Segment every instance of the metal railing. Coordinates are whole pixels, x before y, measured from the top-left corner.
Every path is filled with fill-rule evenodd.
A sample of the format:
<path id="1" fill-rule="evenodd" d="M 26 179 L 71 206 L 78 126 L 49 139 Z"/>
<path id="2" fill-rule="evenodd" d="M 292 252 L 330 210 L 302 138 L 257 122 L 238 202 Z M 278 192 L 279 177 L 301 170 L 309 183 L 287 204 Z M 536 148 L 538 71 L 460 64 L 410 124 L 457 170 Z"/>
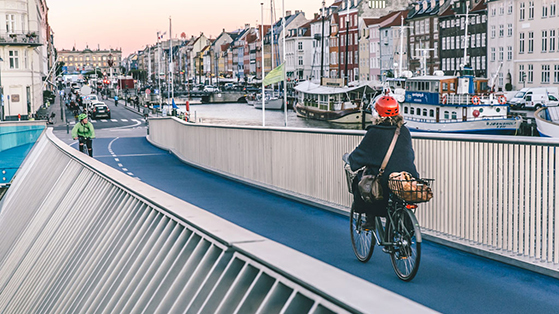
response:
<path id="1" fill-rule="evenodd" d="M 41 138 L 27 159 L 0 205 L 0 313 L 288 313 L 324 313 L 407 312 L 420 313 L 432 311 L 416 303 L 230 223 L 218 217 L 136 180 L 69 147 L 56 138 L 50 129 Z"/>
<path id="2" fill-rule="evenodd" d="M 559 222 L 559 195 L 556 191 L 559 184 L 559 140 L 522 137 L 412 133 L 417 167 L 423 177 L 435 179 L 435 196 L 431 202 L 420 206 L 417 215 L 423 230 L 437 240 L 516 265 L 559 277 Z M 351 152 L 359 143 L 365 132 L 361 131 L 217 126 L 184 123 L 174 118 L 150 119 L 150 142 L 170 150 L 188 163 L 295 198 L 343 211 L 347 211 L 352 201 L 345 182 L 341 157 L 345 152 Z"/>

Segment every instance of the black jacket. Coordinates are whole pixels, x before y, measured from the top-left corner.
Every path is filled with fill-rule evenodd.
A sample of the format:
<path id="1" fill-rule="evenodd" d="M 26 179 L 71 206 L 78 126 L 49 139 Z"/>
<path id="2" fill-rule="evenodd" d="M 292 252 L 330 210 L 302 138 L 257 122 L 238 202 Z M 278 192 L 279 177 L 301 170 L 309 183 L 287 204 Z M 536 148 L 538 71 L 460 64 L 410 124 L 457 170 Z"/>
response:
<path id="1" fill-rule="evenodd" d="M 395 133 L 396 126 L 380 124 L 381 125 L 372 125 L 367 128 L 367 132 L 358 147 L 350 154 L 349 158 L 351 169 L 354 171 L 364 166 L 368 166 L 370 169 L 367 173 L 377 174 Z M 395 172 L 408 171 L 414 178 L 419 178 L 419 175 L 414 164 L 414 152 L 412 147 L 410 131 L 405 126 L 401 126 L 400 134 L 381 180 L 383 188 L 388 189 L 388 177 L 391 173 Z"/>

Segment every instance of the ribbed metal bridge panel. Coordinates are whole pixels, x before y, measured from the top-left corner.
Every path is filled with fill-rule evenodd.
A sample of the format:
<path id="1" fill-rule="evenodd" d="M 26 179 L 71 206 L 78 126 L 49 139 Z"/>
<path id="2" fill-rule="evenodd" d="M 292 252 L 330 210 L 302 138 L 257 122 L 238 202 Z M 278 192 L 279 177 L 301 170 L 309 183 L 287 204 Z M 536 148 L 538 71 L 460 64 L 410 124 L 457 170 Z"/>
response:
<path id="1" fill-rule="evenodd" d="M 431 312 L 429 309 L 291 249 L 250 232 L 149 186 L 92 159 L 64 145 L 48 130 L 33 149 L 0 206 L 0 313 L 296 313 Z"/>

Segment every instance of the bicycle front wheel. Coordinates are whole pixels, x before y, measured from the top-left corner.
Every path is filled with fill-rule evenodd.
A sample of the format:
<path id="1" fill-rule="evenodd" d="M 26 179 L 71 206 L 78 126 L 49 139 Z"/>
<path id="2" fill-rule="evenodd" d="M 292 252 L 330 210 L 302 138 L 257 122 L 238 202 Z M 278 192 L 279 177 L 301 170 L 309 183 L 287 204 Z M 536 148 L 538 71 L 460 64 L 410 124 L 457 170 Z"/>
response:
<path id="1" fill-rule="evenodd" d="M 402 280 L 409 281 L 413 279 L 417 273 L 420 264 L 421 250 L 421 233 L 419 225 L 413 212 L 407 209 L 400 209 L 394 216 L 394 224 L 389 225 L 389 231 L 390 239 L 392 239 L 393 245 L 392 251 L 390 255 L 393 268 L 398 277 Z"/>
<path id="2" fill-rule="evenodd" d="M 352 205 L 350 213 L 350 231 L 353 250 L 358 260 L 364 263 L 369 261 L 372 255 L 374 249 L 375 241 L 373 234 L 374 229 L 366 229 L 362 227 L 365 222 L 365 214 L 355 212 Z"/>

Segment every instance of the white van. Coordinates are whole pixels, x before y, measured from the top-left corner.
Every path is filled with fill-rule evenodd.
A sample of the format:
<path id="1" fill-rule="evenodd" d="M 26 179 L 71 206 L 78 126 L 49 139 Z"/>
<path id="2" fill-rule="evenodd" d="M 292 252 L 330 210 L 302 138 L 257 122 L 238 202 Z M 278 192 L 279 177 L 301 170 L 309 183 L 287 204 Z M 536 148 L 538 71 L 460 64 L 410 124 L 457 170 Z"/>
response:
<path id="1" fill-rule="evenodd" d="M 515 94 L 513 98 L 509 99 L 508 102 L 513 109 L 520 109 L 529 108 L 538 109 L 544 106 L 558 106 L 559 102 L 558 98 L 559 96 L 559 92 L 557 87 L 539 87 L 535 88 L 524 88 L 519 91 Z"/>

